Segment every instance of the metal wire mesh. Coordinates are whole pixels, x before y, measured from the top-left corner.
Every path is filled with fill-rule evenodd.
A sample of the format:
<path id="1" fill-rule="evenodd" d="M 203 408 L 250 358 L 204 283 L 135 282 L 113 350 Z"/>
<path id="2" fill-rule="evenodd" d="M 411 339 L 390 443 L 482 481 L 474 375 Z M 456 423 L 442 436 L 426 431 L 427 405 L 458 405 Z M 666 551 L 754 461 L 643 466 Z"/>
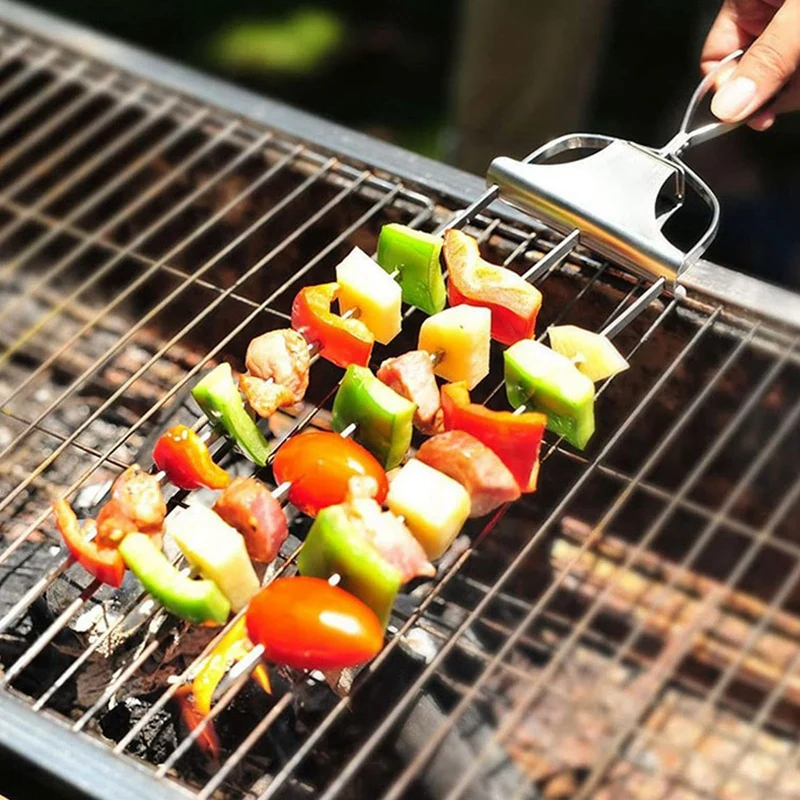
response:
<path id="1" fill-rule="evenodd" d="M 170 618 L 134 586 L 118 598 L 85 579 L 60 548 L 48 514 L 51 494 L 62 494 L 90 506 L 114 475 L 136 460 L 148 466 L 149 447 L 200 371 L 221 358 L 239 359 L 253 334 L 285 325 L 295 288 L 330 279 L 337 260 L 354 244 L 373 252 L 380 224 L 396 220 L 430 230 L 460 215 L 449 202 L 185 98 L 9 29 L 0 33 L 0 329 L 2 582 L 8 589 L 0 618 L 0 687 L 66 719 L 75 731 L 99 737 L 120 756 L 151 763 L 156 780 L 171 778 L 199 796 L 333 796 L 664 797 L 797 796 L 800 789 L 797 736 L 800 549 L 796 537 L 800 392 L 796 346 L 764 324 L 739 321 L 722 308 L 691 306 L 665 294 L 622 330 L 617 340 L 632 369 L 598 391 L 598 434 L 584 454 L 548 439 L 539 492 L 473 526 L 430 581 L 400 598 L 383 652 L 348 686 L 327 687 L 324 676 L 279 673 L 273 696 L 254 698 L 245 677 L 227 689 L 208 718 L 221 730 L 223 756 L 214 764 L 197 747 L 209 723 L 188 732 L 175 720 L 174 696 L 223 633 L 194 630 Z M 564 320 L 598 330 L 633 306 L 652 286 L 582 252 L 536 269 L 558 241 L 535 225 L 525 228 L 472 212 L 466 222 L 491 258 L 524 274 L 534 272 L 546 298 L 540 328 Z M 298 417 L 278 420 L 271 431 L 276 446 L 307 426 L 324 426 L 339 374 L 320 361 L 313 366 L 309 402 Z M 492 374 L 475 393 L 480 400 L 502 408 L 499 353 L 494 353 Z M 268 577 L 291 572 L 305 523 L 296 519 L 288 545 Z M 413 346 L 420 314 L 407 312 L 403 337 L 376 358 Z M 214 455 L 233 471 L 242 466 L 240 458 L 219 440 Z M 175 492 L 169 504 L 186 503 L 186 493 Z"/>

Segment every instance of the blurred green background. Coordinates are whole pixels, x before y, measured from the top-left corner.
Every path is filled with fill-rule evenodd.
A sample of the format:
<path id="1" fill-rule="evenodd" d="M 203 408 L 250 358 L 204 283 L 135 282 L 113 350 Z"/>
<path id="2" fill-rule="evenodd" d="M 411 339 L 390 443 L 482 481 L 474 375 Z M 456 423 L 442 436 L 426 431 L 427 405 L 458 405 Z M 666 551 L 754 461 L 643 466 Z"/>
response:
<path id="1" fill-rule="evenodd" d="M 159 53 L 324 116 L 373 133 L 434 157 L 439 155 L 439 137 L 447 112 L 448 84 L 458 6 L 457 0 L 404 0 L 400 2 L 364 2 L 360 0 L 322 0 L 313 3 L 294 0 L 134 0 L 127 2 L 99 2 L 95 0 L 44 0 L 34 4 Z"/>
<path id="2" fill-rule="evenodd" d="M 142 47 L 325 117 L 480 174 L 494 154 L 522 155 L 552 136 L 578 129 L 608 133 L 655 145 L 669 140 L 697 80 L 699 51 L 721 0 L 321 0 L 34 0 L 35 5 Z M 783 117 L 766 135 L 742 130 L 692 151 L 689 160 L 719 195 L 723 205 L 723 225 L 709 256 L 723 263 L 800 289 L 800 170 L 798 121 Z M 584 92 L 573 95 L 570 82 L 562 98 L 557 94 L 569 59 L 586 61 Z M 587 21 L 592 11 L 600 22 Z"/>

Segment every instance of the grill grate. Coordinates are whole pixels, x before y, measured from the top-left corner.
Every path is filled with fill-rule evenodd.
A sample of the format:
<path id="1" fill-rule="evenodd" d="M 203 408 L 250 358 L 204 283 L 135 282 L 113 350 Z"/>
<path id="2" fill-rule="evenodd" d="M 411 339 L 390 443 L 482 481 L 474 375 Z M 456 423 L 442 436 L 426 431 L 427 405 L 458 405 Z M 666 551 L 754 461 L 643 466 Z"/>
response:
<path id="1" fill-rule="evenodd" d="M 292 296 L 300 283 L 329 281 L 334 264 L 354 244 L 372 252 L 380 225 L 393 220 L 432 230 L 459 214 L 451 198 L 376 172 L 10 28 L 0 31 L 0 414 L 0 514 L 4 533 L 0 563 L 0 687 L 126 760 L 151 765 L 154 781 L 200 797 L 408 796 L 485 797 L 788 797 L 800 794 L 799 681 L 800 548 L 794 523 L 800 504 L 796 459 L 800 440 L 797 342 L 764 322 L 741 320 L 721 306 L 662 295 L 620 333 L 619 342 L 633 369 L 600 388 L 597 436 L 583 455 L 548 440 L 539 491 L 473 528 L 431 583 L 400 597 L 385 650 L 346 688 L 330 691 L 322 676 L 278 675 L 273 697 L 256 696 L 242 679 L 230 686 L 212 711 L 224 745 L 220 763 L 210 763 L 196 748 L 205 727 L 182 731 L 172 702 L 177 690 L 221 635 L 174 622 L 131 585 L 113 599 L 65 560 L 47 513 L 51 494 L 67 493 L 88 510 L 119 469 L 148 459 L 153 439 L 174 414 L 190 414 L 184 401 L 197 373 L 218 358 L 238 359 L 253 334 L 285 325 Z M 581 250 L 537 275 L 545 296 L 541 325 L 568 320 L 598 330 L 636 304 L 652 286 Z M 491 257 L 524 274 L 558 243 L 534 222 L 527 226 L 475 211 L 466 222 Z M 308 403 L 298 417 L 277 420 L 270 433 L 278 442 L 309 426 L 325 426 L 338 371 L 319 361 L 313 368 Z M 492 372 L 477 398 L 502 408 L 499 354 L 494 352 Z M 292 571 L 304 524 L 299 518 L 273 575 Z M 379 357 L 413 344 L 419 315 L 408 312 L 404 337 Z M 221 440 L 214 455 L 233 471 L 245 467 Z"/>

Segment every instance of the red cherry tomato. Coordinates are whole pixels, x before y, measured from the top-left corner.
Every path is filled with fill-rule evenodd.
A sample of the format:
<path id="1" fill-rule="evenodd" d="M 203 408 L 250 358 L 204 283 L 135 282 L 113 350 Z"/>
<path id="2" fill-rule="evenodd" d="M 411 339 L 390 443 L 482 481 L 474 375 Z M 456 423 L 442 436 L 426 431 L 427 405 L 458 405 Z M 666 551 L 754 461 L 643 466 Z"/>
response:
<path id="1" fill-rule="evenodd" d="M 333 586 L 323 579 L 310 577 L 293 577 L 276 579 L 251 599 L 246 616 L 248 634 L 253 642 L 265 648 L 264 657 L 271 662 L 299 669 L 341 669 L 362 664 L 372 659 L 379 651 L 383 643 L 383 629 L 375 613 L 361 601 L 341 588 Z"/>
<path id="2" fill-rule="evenodd" d="M 330 432 L 315 432 L 302 433 L 284 443 L 277 451 L 273 464 L 274 475 L 277 483 L 292 482 L 288 498 L 298 509 L 311 516 L 315 516 L 323 508 L 343 502 L 347 499 L 349 480 L 353 477 L 371 477 L 377 485 L 376 502 L 383 504 L 388 491 L 388 481 L 384 469 L 374 456 L 355 441 Z"/>

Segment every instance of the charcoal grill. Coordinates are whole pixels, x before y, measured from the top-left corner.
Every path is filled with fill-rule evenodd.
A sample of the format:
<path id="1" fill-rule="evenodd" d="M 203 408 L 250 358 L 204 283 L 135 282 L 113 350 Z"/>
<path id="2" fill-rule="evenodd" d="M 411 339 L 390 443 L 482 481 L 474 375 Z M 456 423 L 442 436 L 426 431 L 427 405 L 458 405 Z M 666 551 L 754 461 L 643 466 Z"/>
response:
<path id="1" fill-rule="evenodd" d="M 188 71 L 25 7 L 0 3 L 0 518 L 0 742 L 3 770 L 35 794 L 40 781 L 65 794 L 96 797 L 324 797 L 671 798 L 800 796 L 800 480 L 796 467 L 800 445 L 800 297 L 701 260 L 668 285 L 602 258 L 509 207 L 489 203 L 480 180 Z M 353 244 L 372 252 L 381 224 L 395 220 L 431 231 L 456 219 L 480 240 L 488 258 L 535 277 L 545 296 L 541 326 L 564 320 L 598 330 L 610 324 L 633 367 L 600 390 L 597 436 L 583 454 L 548 439 L 539 491 L 470 528 L 441 566 L 437 578 L 400 595 L 383 653 L 358 675 L 276 674 L 270 698 L 239 678 L 228 685 L 212 711 L 222 750 L 216 759 L 201 751 L 204 728 L 184 729 L 174 696 L 219 634 L 171 620 L 130 585 L 111 596 L 67 560 L 47 513 L 52 496 L 67 492 L 79 509 L 91 512 L 115 475 L 132 462 L 147 463 L 153 442 L 167 424 L 198 419 L 187 395 L 199 371 L 223 357 L 237 363 L 252 335 L 286 324 L 294 290 L 304 282 L 323 282 Z M 318 361 L 303 410 L 271 419 L 269 434 L 279 442 L 307 426 L 325 427 L 338 371 Z M 298 517 L 279 561 L 265 577 L 289 573 L 307 523 Z M 502 408 L 498 353 L 476 397 Z M 379 356 L 412 346 L 420 315 L 409 314 L 402 338 Z M 248 467 L 219 440 L 214 455 L 232 472 Z"/>

